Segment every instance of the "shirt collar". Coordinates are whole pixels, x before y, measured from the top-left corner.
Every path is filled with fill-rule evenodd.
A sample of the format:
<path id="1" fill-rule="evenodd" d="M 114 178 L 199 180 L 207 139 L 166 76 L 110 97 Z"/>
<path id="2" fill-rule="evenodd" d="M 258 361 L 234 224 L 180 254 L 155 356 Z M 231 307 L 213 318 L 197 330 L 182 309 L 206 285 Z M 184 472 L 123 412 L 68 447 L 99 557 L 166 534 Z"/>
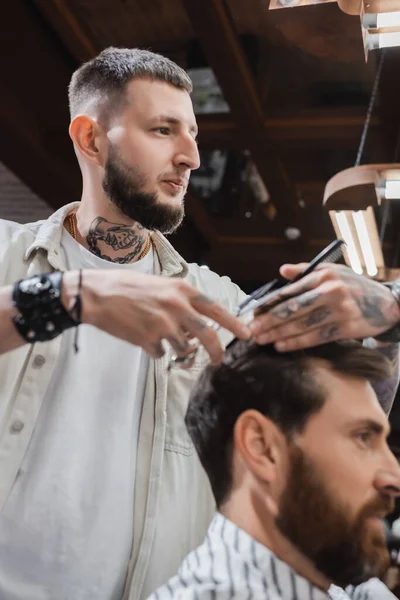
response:
<path id="1" fill-rule="evenodd" d="M 160 232 L 156 231 L 151 234 L 153 243 L 161 265 L 161 275 L 185 277 L 188 272 L 188 265 L 184 259 L 179 254 L 168 241 Z"/>
<path id="2" fill-rule="evenodd" d="M 78 202 L 74 203 L 71 203 L 59 209 L 46 220 L 38 223 L 39 226 L 34 241 L 27 249 L 25 253 L 25 260 L 29 260 L 34 253 L 39 250 L 45 250 L 48 254 L 48 260 L 52 263 L 53 256 L 58 254 L 58 250 L 60 246 L 63 229 L 63 223 L 68 213 L 75 207 L 79 206 Z"/>
<path id="3" fill-rule="evenodd" d="M 225 543 L 229 544 L 233 552 L 239 552 L 242 560 L 246 560 L 252 567 L 261 571 L 268 581 L 272 582 L 282 600 L 293 600 L 293 598 L 311 598 L 315 600 L 330 600 L 331 595 L 313 585 L 297 573 L 286 563 L 282 561 L 268 548 L 258 542 L 228 519 L 217 512 L 210 526 L 209 533 L 224 539 Z M 343 591 L 343 600 L 349 600 L 347 594 Z"/>

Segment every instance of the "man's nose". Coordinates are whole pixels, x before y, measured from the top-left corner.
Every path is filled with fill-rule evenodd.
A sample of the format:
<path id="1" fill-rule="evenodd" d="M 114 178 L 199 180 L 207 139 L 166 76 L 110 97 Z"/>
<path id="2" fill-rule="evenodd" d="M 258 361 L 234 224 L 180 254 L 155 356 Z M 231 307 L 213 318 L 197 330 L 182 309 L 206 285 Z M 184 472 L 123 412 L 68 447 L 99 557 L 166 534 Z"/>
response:
<path id="1" fill-rule="evenodd" d="M 395 456 L 391 452 L 391 456 L 389 460 L 389 464 L 384 468 L 378 472 L 375 482 L 378 490 L 393 497 L 397 497 L 400 496 L 400 466 L 398 461 Z"/>
<path id="2" fill-rule="evenodd" d="M 380 481 L 378 486 L 379 490 L 390 496 L 395 497 L 400 497 L 400 482 L 397 477 L 396 481 L 388 474 L 381 474 L 380 477 Z"/>
<path id="3" fill-rule="evenodd" d="M 200 164 L 200 160 L 197 143 L 192 136 L 189 136 L 190 139 L 186 139 L 181 145 L 176 154 L 175 158 L 175 162 L 177 166 L 185 166 L 192 170 L 199 168 Z"/>

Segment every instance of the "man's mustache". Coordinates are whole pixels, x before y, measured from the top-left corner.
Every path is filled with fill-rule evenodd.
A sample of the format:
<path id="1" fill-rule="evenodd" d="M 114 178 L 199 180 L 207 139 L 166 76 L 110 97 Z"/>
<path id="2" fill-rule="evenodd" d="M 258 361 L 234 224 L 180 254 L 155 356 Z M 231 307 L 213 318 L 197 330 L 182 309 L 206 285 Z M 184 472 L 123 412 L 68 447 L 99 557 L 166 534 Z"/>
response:
<path id="1" fill-rule="evenodd" d="M 374 500 L 370 502 L 363 508 L 361 512 L 360 517 L 364 519 L 370 517 L 375 517 L 383 519 L 386 516 L 394 511 L 395 507 L 395 500 L 390 496 L 381 495 Z"/>

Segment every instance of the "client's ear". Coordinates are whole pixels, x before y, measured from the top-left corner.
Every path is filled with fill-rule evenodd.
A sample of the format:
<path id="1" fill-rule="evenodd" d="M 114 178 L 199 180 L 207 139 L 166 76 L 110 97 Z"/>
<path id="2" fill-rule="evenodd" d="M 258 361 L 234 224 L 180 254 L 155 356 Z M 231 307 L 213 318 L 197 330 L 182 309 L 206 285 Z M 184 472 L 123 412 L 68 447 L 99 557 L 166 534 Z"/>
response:
<path id="1" fill-rule="evenodd" d="M 247 468 L 258 481 L 269 486 L 274 486 L 276 482 L 282 480 L 283 472 L 287 463 L 287 447 L 285 437 L 278 427 L 267 417 L 258 411 L 251 409 L 242 413 L 237 420 L 234 427 L 234 445 L 235 451 L 239 453 L 241 460 L 245 463 Z"/>

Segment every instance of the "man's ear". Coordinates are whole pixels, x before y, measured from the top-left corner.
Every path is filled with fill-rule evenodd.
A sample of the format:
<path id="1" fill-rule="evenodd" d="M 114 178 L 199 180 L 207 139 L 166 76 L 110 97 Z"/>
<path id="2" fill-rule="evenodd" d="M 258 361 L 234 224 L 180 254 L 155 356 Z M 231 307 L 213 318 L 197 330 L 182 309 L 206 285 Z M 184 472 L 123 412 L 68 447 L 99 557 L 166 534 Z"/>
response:
<path id="1" fill-rule="evenodd" d="M 105 133 L 99 124 L 93 119 L 86 115 L 77 115 L 72 121 L 69 128 L 69 133 L 77 152 L 85 159 L 98 166 L 104 166 L 105 162 Z"/>
<path id="2" fill-rule="evenodd" d="M 262 483 L 273 486 L 278 482 L 282 480 L 284 473 L 287 460 L 286 441 L 285 437 L 278 427 L 267 417 L 256 410 L 247 410 L 240 415 L 235 424 L 234 431 L 234 441 L 235 449 L 239 454 L 254 477 Z"/>

